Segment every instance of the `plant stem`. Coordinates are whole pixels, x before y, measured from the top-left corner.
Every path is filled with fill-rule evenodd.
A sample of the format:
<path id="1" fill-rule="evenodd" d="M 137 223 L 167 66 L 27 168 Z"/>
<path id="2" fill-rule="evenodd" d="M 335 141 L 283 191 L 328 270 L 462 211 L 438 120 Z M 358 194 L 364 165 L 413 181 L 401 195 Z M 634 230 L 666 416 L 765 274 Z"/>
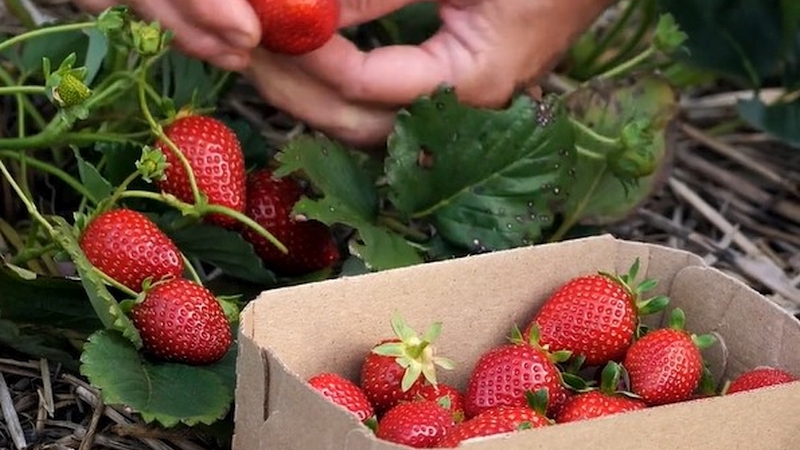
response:
<path id="1" fill-rule="evenodd" d="M 597 76 L 597 78 L 606 79 L 614 77 L 624 73 L 641 63 L 656 53 L 656 49 L 654 46 L 650 46 L 637 55 L 625 62 Z"/>
<path id="2" fill-rule="evenodd" d="M 15 265 L 20 265 L 26 264 L 30 261 L 38 258 L 60 248 L 54 243 L 47 244 L 49 245 L 33 248 L 28 247 L 24 249 L 19 253 L 12 259 L 11 263 Z"/>
<path id="3" fill-rule="evenodd" d="M 195 204 L 201 203 L 203 200 L 192 168 L 188 160 L 172 140 L 167 137 L 163 132 L 163 128 L 154 118 L 147 104 L 146 75 L 146 71 L 142 70 L 138 80 L 138 91 L 140 108 L 147 122 L 151 129 L 152 133 L 156 135 L 158 139 L 165 143 L 172 153 L 180 162 L 185 172 L 191 188 Z"/>
<path id="4" fill-rule="evenodd" d="M 606 157 L 603 155 L 585 148 L 581 146 L 576 145 L 576 149 L 578 154 L 592 160 L 606 160 Z"/>
<path id="5" fill-rule="evenodd" d="M 48 173 L 58 178 L 85 197 L 92 199 L 92 201 L 96 203 L 93 194 L 79 181 L 66 172 L 48 163 L 27 156 L 26 161 L 28 165 L 43 172 Z M 0 157 L 3 157 L 20 161 L 26 157 L 18 152 L 4 150 L 0 150 Z"/>
<path id="6" fill-rule="evenodd" d="M 26 111 L 40 129 L 46 127 L 46 120 L 41 115 L 38 110 L 27 97 L 20 97 Z M 0 79 L 6 86 L 12 86 L 16 84 L 11 74 L 0 65 Z"/>
<path id="7" fill-rule="evenodd" d="M 657 6 L 653 0 L 644 0 L 643 15 L 637 28 L 633 34 L 625 39 L 625 44 L 612 59 L 601 65 L 596 70 L 601 73 L 605 72 L 619 64 L 627 58 L 629 58 L 631 54 L 641 42 L 645 35 L 649 30 L 658 12 Z"/>
<path id="8" fill-rule="evenodd" d="M 42 28 L 37 29 L 26 32 L 6 40 L 0 43 L 0 54 L 15 45 L 28 39 L 59 33 L 81 30 L 85 28 L 90 28 L 96 26 L 96 21 L 89 21 L 70 24 L 65 24 Z"/>
<path id="9" fill-rule="evenodd" d="M 100 276 L 106 283 L 115 288 L 121 291 L 132 298 L 136 298 L 138 295 L 138 293 L 117 281 L 102 271 L 92 265 L 92 270 Z"/>
<path id="10" fill-rule="evenodd" d="M 165 204 L 176 209 L 185 215 L 193 215 L 203 216 L 214 213 L 228 216 L 246 225 L 251 228 L 262 236 L 284 253 L 288 253 L 288 249 L 269 232 L 256 222 L 240 212 L 220 205 L 206 204 L 201 203 L 194 205 L 184 202 L 171 195 L 166 195 L 148 191 L 131 190 L 122 192 L 119 196 L 120 199 L 127 198 L 137 198 L 154 200 Z"/>
<path id="11" fill-rule="evenodd" d="M 181 256 L 185 266 L 191 277 L 194 282 L 200 285 L 204 285 L 202 279 L 193 265 L 185 255 L 181 252 Z"/>
<path id="12" fill-rule="evenodd" d="M 586 194 L 571 213 L 548 240 L 551 243 L 561 241 L 569 231 L 580 219 L 581 215 L 587 206 L 597 188 L 604 177 L 609 167 L 606 165 L 598 172 L 596 177 L 592 182 L 592 184 Z"/>
<path id="13" fill-rule="evenodd" d="M 577 131 L 601 145 L 614 148 L 618 148 L 621 144 L 619 139 L 611 138 L 602 135 L 596 132 L 581 122 L 570 116 L 569 119 L 570 123 L 574 126 Z"/>
<path id="14" fill-rule="evenodd" d="M 429 236 L 423 232 L 415 229 L 410 226 L 403 223 L 393 217 L 389 217 L 384 215 L 378 216 L 378 223 L 379 223 L 396 232 L 415 241 L 423 242 L 429 239 Z"/>
<path id="15" fill-rule="evenodd" d="M 626 26 L 642 0 L 630 0 L 628 4 L 623 12 L 613 25 L 595 46 L 591 53 L 581 62 L 582 66 L 589 69 L 585 72 L 591 74 L 594 64 L 603 52 L 607 50 L 609 46 Z M 582 72 L 581 76 L 586 76 Z"/>
<path id="16" fill-rule="evenodd" d="M 35 206 L 31 201 L 24 193 L 11 174 L 1 159 L 0 162 L 0 171 L 7 180 L 27 209 L 29 214 L 36 220 L 40 222 L 51 235 L 52 235 L 54 231 L 53 227 L 38 211 Z"/>
<path id="17" fill-rule="evenodd" d="M 47 91 L 45 86 L 7 86 L 5 87 L 0 87 L 0 95 L 6 95 L 29 94 L 43 94 Z"/>

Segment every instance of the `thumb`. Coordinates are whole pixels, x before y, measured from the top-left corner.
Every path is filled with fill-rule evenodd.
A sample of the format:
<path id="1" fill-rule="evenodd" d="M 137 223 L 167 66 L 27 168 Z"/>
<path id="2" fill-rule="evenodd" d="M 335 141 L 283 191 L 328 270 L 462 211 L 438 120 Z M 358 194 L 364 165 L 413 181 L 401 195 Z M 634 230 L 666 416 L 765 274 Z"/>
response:
<path id="1" fill-rule="evenodd" d="M 341 11 L 340 26 L 345 27 L 361 24 L 384 16 L 408 5 L 425 1 L 426 0 L 340 0 Z"/>

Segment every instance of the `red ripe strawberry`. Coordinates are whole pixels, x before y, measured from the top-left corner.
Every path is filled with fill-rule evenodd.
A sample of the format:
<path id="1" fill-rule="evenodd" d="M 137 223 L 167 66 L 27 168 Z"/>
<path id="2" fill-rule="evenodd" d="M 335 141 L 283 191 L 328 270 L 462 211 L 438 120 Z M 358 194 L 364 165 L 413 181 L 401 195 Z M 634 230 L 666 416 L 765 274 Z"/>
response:
<path id="1" fill-rule="evenodd" d="M 531 333 L 532 337 L 528 342 L 523 341 L 519 335 L 519 331 L 515 330 L 512 343 L 493 348 L 482 355 L 470 375 L 465 396 L 465 412 L 468 419 L 486 410 L 500 406 L 526 406 L 528 394 L 543 389 L 547 392 L 548 400 L 547 413 L 554 414 L 567 398 L 569 393 L 563 382 L 560 371 L 556 364 L 570 355 L 566 353 L 550 353 L 539 347 L 536 332 Z"/>
<path id="2" fill-rule="evenodd" d="M 242 236 L 251 243 L 268 268 L 282 275 L 300 275 L 330 267 L 340 258 L 339 251 L 328 227 L 319 221 L 298 221 L 293 218 L 292 208 L 303 194 L 303 189 L 298 182 L 288 177 L 276 178 L 272 176 L 272 171 L 268 169 L 261 169 L 250 174 L 247 180 L 247 201 L 246 214 L 272 234 L 288 248 L 288 253 L 284 253 L 250 227 L 243 230 Z"/>
<path id="3" fill-rule="evenodd" d="M 185 279 L 175 279 L 156 284 L 145 294 L 143 301 L 134 305 L 130 312 L 133 323 L 140 333 L 144 347 L 151 355 L 164 360 L 182 362 L 196 365 L 213 363 L 222 358 L 232 344 L 232 334 L 229 323 L 221 306 L 212 293 L 205 287 Z"/>
<path id="4" fill-rule="evenodd" d="M 310 52 L 320 47 L 329 41 L 337 29 L 339 24 L 340 6 L 338 0 L 250 0 L 251 5 L 255 11 L 261 23 L 262 33 L 261 43 L 264 48 L 273 52 L 294 55 L 298 55 Z"/>
<path id="5" fill-rule="evenodd" d="M 500 406 L 486 410 L 480 414 L 457 425 L 450 429 L 445 437 L 437 443 L 437 447 L 444 448 L 454 448 L 466 440 L 475 438 L 515 432 L 521 430 L 549 426 L 552 422 L 544 415 L 528 407 L 523 406 L 511 407 Z"/>
<path id="6" fill-rule="evenodd" d="M 684 316 L 682 309 L 674 309 L 669 327 L 650 331 L 634 343 L 629 349 L 623 363 L 629 374 L 632 392 L 642 398 L 644 402 L 650 406 L 679 402 L 689 400 L 700 384 L 705 368 L 700 348 L 704 348 L 716 341 L 712 336 L 694 336 L 683 330 Z"/>
<path id="7" fill-rule="evenodd" d="M 385 413 L 379 422 L 376 436 L 380 439 L 416 448 L 431 448 L 446 435 L 447 431 L 455 424 L 451 412 L 435 401 L 427 400 L 420 400 L 411 402 L 403 402 L 398 404 Z"/>
<path id="8" fill-rule="evenodd" d="M 601 385 L 599 389 L 591 389 L 580 393 L 568 399 L 556 416 L 556 422 L 563 423 L 584 420 L 626 412 L 645 408 L 647 406 L 643 401 L 632 397 L 625 391 L 618 390 L 622 369 L 616 362 L 609 362 L 604 369 L 601 376 Z"/>
<path id="9" fill-rule="evenodd" d="M 139 293 L 146 278 L 151 278 L 154 282 L 164 278 L 176 278 L 182 275 L 184 268 L 183 260 L 176 245 L 145 215 L 129 209 L 117 209 L 98 214 L 85 228 L 80 239 L 80 246 L 91 264 L 115 280 Z"/>
<path id="10" fill-rule="evenodd" d="M 451 369 L 455 366 L 450 360 L 435 355 L 435 350 L 432 344 L 441 332 L 441 323 L 432 324 L 421 339 L 416 332 L 406 324 L 398 315 L 394 315 L 391 322 L 396 338 L 384 340 L 370 350 L 363 362 L 360 375 L 360 384 L 379 416 L 407 398 L 408 394 L 416 384 L 420 385 L 425 381 L 437 386 L 436 367 Z"/>
<path id="11" fill-rule="evenodd" d="M 758 367 L 744 373 L 732 381 L 725 392 L 728 394 L 745 391 L 753 390 L 776 385 L 800 381 L 800 379 L 792 374 L 784 370 L 772 367 Z"/>
<path id="12" fill-rule="evenodd" d="M 325 397 L 334 403 L 345 408 L 351 412 L 362 422 L 366 422 L 375 420 L 374 410 L 366 396 L 358 385 L 336 373 L 321 373 L 311 377 L 308 381 L 309 385 L 319 392 Z"/>
<path id="13" fill-rule="evenodd" d="M 246 176 L 242 149 L 236 133 L 222 122 L 209 116 L 195 115 L 181 116 L 166 127 L 164 132 L 187 159 L 194 175 L 199 191 L 206 196 L 209 204 L 224 206 L 242 213 L 245 207 L 245 180 Z M 155 144 L 163 153 L 168 164 L 164 172 L 164 178 L 156 181 L 158 187 L 165 192 L 175 195 L 179 199 L 185 202 L 194 203 L 194 198 L 189 180 L 183 165 L 172 149 L 163 141 L 159 141 Z M 224 215 L 214 213 L 206 216 L 208 222 L 227 227 L 238 225 L 236 220 Z"/>
<path id="14" fill-rule="evenodd" d="M 637 258 L 627 274 L 617 275 L 602 272 L 574 278 L 563 285 L 544 303 L 524 332 L 526 336 L 534 324 L 538 326 L 540 333 L 540 344 L 551 350 L 568 350 L 575 356 L 583 356 L 588 366 L 601 366 L 612 360 L 621 360 L 634 338 L 639 322 L 640 315 L 651 314 L 664 308 L 669 301 L 665 296 L 659 296 L 646 300 L 641 300 L 641 293 L 656 286 L 655 280 L 648 279 L 637 285 L 633 285 L 639 269 L 639 261 Z"/>
<path id="15" fill-rule="evenodd" d="M 414 384 L 410 390 L 405 394 L 404 399 L 408 401 L 425 400 L 429 400 L 438 401 L 442 406 L 451 411 L 456 422 L 462 422 L 464 417 L 463 400 L 463 394 L 453 386 L 443 383 L 439 383 L 436 385 L 426 382 L 418 383 Z"/>

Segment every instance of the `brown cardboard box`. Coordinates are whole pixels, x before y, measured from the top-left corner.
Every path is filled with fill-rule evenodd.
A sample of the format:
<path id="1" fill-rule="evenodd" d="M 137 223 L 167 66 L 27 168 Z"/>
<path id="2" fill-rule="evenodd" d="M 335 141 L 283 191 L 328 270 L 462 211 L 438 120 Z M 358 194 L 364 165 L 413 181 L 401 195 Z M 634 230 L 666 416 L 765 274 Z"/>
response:
<path id="1" fill-rule="evenodd" d="M 250 304 L 243 313 L 240 331 L 234 450 L 304 450 L 327 449 L 376 450 L 406 448 L 377 440 L 355 418 L 306 387 L 302 380 L 320 371 L 332 370 L 356 380 L 362 357 L 378 339 L 392 335 L 388 319 L 396 309 L 419 332 L 436 319 L 443 321 L 443 332 L 438 342 L 439 352 L 456 360 L 460 370 L 439 373 L 442 379 L 462 387 L 480 353 L 504 341 L 514 323 L 523 325 L 551 291 L 571 277 L 599 270 L 626 270 L 637 256 L 641 258 L 642 274 L 661 280 L 655 292 L 666 294 L 687 313 L 687 328 L 696 333 L 716 332 L 723 342 L 705 353 L 716 375 L 731 377 L 759 364 L 776 365 L 800 375 L 800 323 L 750 288 L 717 270 L 704 265 L 698 257 L 681 251 L 603 236 L 519 249 L 268 291 Z M 595 420 L 536 429 L 470 443 L 465 448 L 488 450 L 571 450 L 580 448 L 596 450 L 750 450 L 800 450 L 800 382 L 759 391 L 671 405 Z"/>

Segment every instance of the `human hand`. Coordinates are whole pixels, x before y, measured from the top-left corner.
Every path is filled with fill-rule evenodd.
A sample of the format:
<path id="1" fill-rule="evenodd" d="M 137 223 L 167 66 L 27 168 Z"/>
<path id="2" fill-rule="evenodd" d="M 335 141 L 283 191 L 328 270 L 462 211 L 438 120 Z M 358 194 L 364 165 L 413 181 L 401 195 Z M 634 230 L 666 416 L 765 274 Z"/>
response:
<path id="1" fill-rule="evenodd" d="M 336 36 L 320 49 L 299 57 L 284 56 L 257 49 L 247 73 L 267 101 L 315 128 L 350 144 L 368 146 L 382 143 L 393 127 L 397 109 L 444 83 L 453 85 L 460 100 L 473 106 L 500 107 L 506 104 L 517 88 L 533 85 L 552 68 L 571 44 L 613 0 L 440 0 L 439 10 L 443 25 L 437 34 L 419 46 L 387 46 L 363 53 L 344 37 Z M 416 0 L 341 0 L 340 27 L 348 27 L 379 18 Z"/>
<path id="2" fill-rule="evenodd" d="M 74 0 L 77 5 L 86 11 L 97 13 L 119 4 L 128 4 L 142 20 L 159 21 L 163 28 L 173 30 L 175 37 L 174 44 L 178 49 L 191 56 L 205 60 L 223 69 L 234 71 L 243 70 L 250 65 L 252 51 L 258 44 L 261 37 L 259 20 L 246 0 Z"/>

